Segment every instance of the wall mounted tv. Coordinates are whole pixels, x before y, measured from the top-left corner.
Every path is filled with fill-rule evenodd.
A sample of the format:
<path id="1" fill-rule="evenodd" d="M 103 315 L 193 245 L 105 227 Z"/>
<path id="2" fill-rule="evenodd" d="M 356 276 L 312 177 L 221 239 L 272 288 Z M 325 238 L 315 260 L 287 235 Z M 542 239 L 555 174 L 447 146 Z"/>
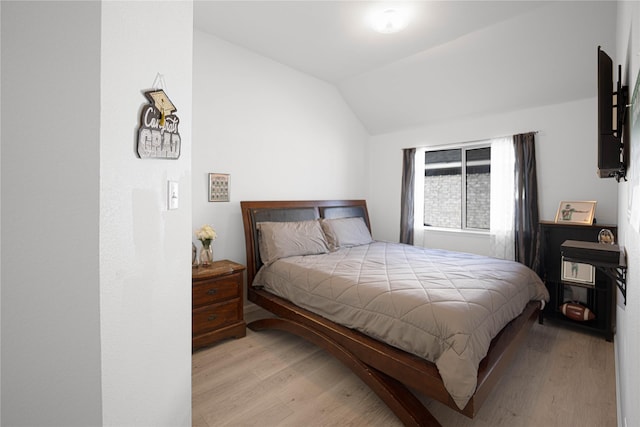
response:
<path id="1" fill-rule="evenodd" d="M 628 96 L 628 87 L 621 82 L 621 65 L 617 69 L 618 73 L 615 91 L 613 77 L 613 60 L 598 46 L 598 62 L 597 77 L 598 91 L 597 95 L 598 113 L 598 177 L 603 178 L 615 177 L 618 182 L 621 178 L 626 180 L 626 173 L 628 153 L 628 144 L 624 143 L 629 139 L 624 137 Z"/>

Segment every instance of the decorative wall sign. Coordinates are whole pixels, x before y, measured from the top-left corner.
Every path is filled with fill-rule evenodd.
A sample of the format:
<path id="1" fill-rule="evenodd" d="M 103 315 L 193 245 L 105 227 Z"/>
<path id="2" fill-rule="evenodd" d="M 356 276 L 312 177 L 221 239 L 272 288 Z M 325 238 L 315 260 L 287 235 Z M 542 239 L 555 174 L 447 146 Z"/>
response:
<path id="1" fill-rule="evenodd" d="M 180 155 L 181 139 L 178 130 L 179 118 L 172 113 L 178 111 L 162 89 L 155 89 L 144 93 L 149 101 L 149 104 L 144 105 L 140 116 L 140 126 L 138 131 L 137 146 L 137 152 L 140 158 L 149 158 L 178 159 Z"/>
<path id="2" fill-rule="evenodd" d="M 229 202 L 229 174 L 209 173 L 209 202 Z"/>

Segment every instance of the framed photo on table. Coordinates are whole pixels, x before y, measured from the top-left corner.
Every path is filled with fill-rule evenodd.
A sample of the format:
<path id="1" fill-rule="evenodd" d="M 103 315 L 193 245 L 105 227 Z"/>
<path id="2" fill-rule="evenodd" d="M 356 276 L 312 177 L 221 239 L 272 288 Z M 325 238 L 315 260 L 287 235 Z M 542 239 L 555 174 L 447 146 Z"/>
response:
<path id="1" fill-rule="evenodd" d="M 585 225 L 592 225 L 593 223 L 597 201 L 561 201 L 556 214 L 555 222 L 558 223 L 578 224 Z"/>
<path id="2" fill-rule="evenodd" d="M 580 263 L 566 260 L 562 256 L 562 267 L 561 280 L 564 282 L 568 282 L 591 286 L 595 286 L 595 267 L 592 265 L 584 263 Z"/>

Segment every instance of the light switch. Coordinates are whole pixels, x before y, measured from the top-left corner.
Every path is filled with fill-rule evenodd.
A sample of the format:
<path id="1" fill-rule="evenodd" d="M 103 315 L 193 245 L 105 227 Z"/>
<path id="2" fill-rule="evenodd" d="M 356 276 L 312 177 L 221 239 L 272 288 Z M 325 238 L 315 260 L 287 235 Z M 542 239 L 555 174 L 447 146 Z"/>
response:
<path id="1" fill-rule="evenodd" d="M 178 209 L 179 205 L 179 186 L 178 182 L 174 181 L 168 181 L 168 210 Z"/>

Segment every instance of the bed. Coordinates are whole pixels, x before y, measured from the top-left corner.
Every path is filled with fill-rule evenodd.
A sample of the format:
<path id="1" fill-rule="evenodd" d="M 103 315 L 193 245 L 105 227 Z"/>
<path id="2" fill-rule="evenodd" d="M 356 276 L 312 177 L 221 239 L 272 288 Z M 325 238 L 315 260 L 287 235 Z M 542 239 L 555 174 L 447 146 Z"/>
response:
<path id="1" fill-rule="evenodd" d="M 241 201 L 247 257 L 247 297 L 251 301 L 276 315 L 255 321 L 248 325 L 252 330 L 279 329 L 298 335 L 322 347 L 343 362 L 381 398 L 405 425 L 438 426 L 438 422 L 415 395 L 414 390 L 472 418 L 514 356 L 548 296 L 543 284 L 533 272 L 520 264 L 468 254 L 429 250 L 412 246 L 373 241 L 366 203 L 362 200 L 324 200 L 320 201 Z M 507 279 L 495 271 L 515 270 L 514 279 Z M 427 302 L 416 302 L 416 298 L 427 298 Z"/>

